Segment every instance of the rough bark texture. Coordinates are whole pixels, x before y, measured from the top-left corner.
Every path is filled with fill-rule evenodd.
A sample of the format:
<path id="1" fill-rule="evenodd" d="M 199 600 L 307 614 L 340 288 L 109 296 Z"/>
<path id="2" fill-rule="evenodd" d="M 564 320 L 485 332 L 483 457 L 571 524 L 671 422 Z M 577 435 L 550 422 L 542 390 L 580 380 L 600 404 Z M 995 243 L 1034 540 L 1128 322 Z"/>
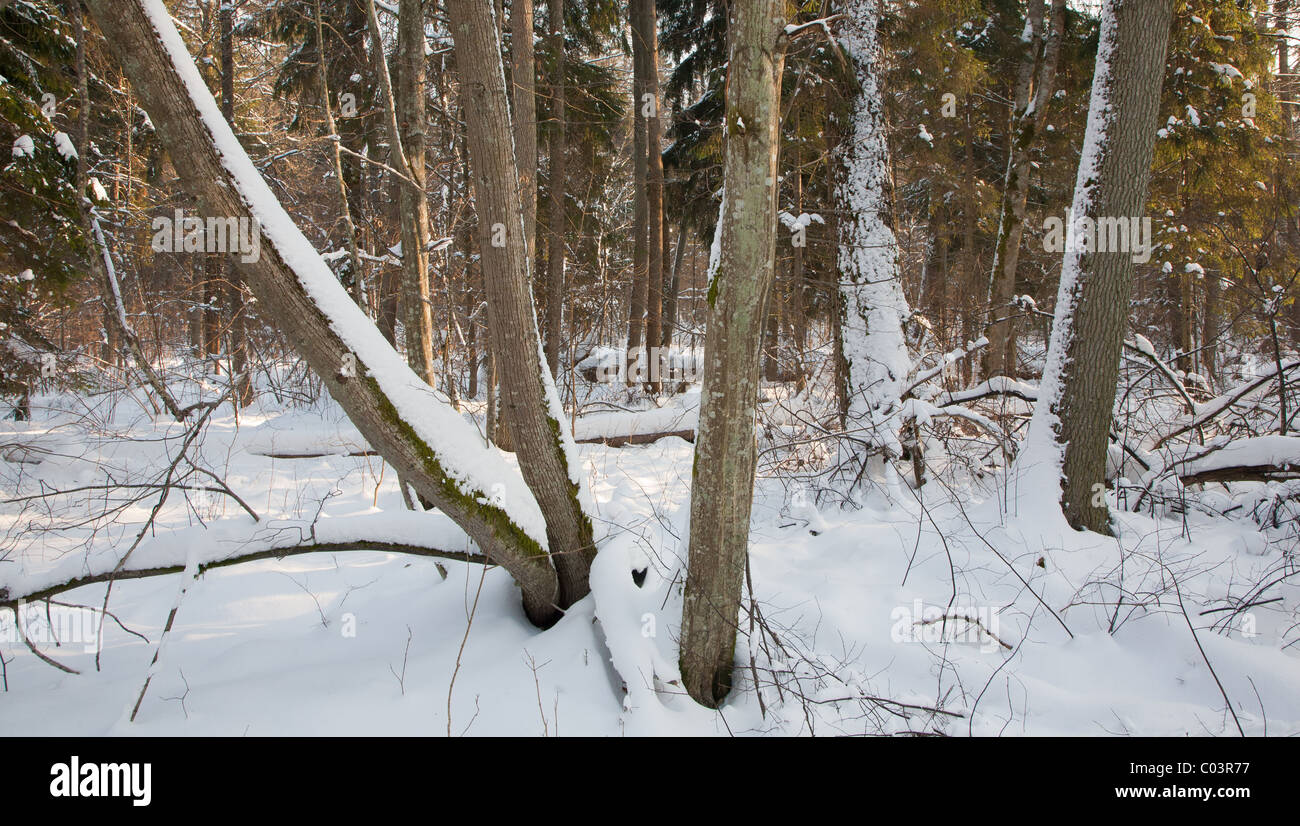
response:
<path id="1" fill-rule="evenodd" d="M 648 170 L 647 147 L 647 120 L 644 116 L 641 102 L 646 91 L 645 44 L 640 35 L 638 6 L 635 0 L 630 8 L 633 61 L 632 105 L 633 115 L 632 165 L 633 169 L 633 256 L 631 294 L 629 304 L 627 365 L 627 383 L 630 388 L 637 383 L 636 371 L 645 332 L 645 319 L 649 288 L 648 273 L 648 209 L 647 178 Z M 651 342 L 645 337 L 645 346 L 650 346 Z"/>
<path id="2" fill-rule="evenodd" d="M 488 325 L 499 374 L 502 415 L 508 425 L 523 475 L 545 515 L 548 538 L 560 579 L 562 608 L 587 595 L 590 563 L 595 554 L 591 522 L 582 505 L 576 469 L 568 466 L 565 441 L 569 441 L 551 376 L 544 371 L 531 286 L 532 261 L 528 260 L 520 197 L 518 189 L 500 41 L 490 8 L 478 0 L 448 0 L 447 4 L 466 103 L 466 128 L 488 308 Z M 504 229 L 504 246 L 492 243 Z"/>
<path id="3" fill-rule="evenodd" d="M 321 94 L 323 115 L 331 149 L 331 161 L 335 179 L 337 203 L 344 232 L 344 241 L 347 246 L 351 271 L 344 280 L 358 304 L 363 304 L 363 272 L 358 243 L 356 226 L 353 219 L 341 148 L 341 140 L 332 111 L 333 102 L 329 85 L 324 48 L 319 48 L 318 53 L 317 68 L 319 89 Z M 317 43 L 324 43 L 324 29 L 320 0 L 314 0 L 315 28 Z"/>
<path id="4" fill-rule="evenodd" d="M 1061 454 L 1062 506 L 1068 522 L 1075 527 L 1109 534 L 1108 511 L 1103 497 L 1097 494 L 1103 481 L 1123 336 L 1135 272 L 1131 252 L 1067 251 L 1040 403 L 1048 406 L 1031 425 L 1029 448 L 1033 449 L 1037 430 L 1053 425 L 1051 436 Z M 1103 12 L 1097 74 L 1094 81 L 1084 152 L 1076 182 L 1073 219 L 1140 216 L 1145 204 L 1150 174 L 1165 56 L 1174 0 L 1108 0 Z M 1035 463 L 1046 457 L 1025 452 L 1021 459 Z"/>
<path id="5" fill-rule="evenodd" d="M 1008 161 L 1000 208 L 999 230 L 989 288 L 990 311 L 995 319 L 1006 316 L 1015 291 L 1016 273 L 1024 227 L 1031 169 L 1030 154 L 1035 139 L 1043 130 L 1052 94 L 1064 28 L 1066 0 L 1052 0 L 1048 32 L 1044 42 L 1044 4 L 1038 0 L 1030 0 L 1030 19 L 1032 35 L 1022 58 L 1011 122 Z M 1014 326 L 1010 319 L 990 324 L 987 334 L 990 342 L 985 355 L 985 376 L 1014 373 L 1016 367 Z"/>
<path id="6" fill-rule="evenodd" d="M 535 53 L 534 42 L 534 0 L 512 0 L 510 21 L 511 31 L 511 88 L 512 118 L 519 183 L 528 249 L 529 260 L 536 260 L 537 186 L 538 162 Z"/>
<path id="7" fill-rule="evenodd" d="M 661 376 L 663 367 L 661 360 L 663 285 L 664 273 L 664 171 L 661 151 L 662 133 L 659 103 L 657 17 L 655 0 L 634 0 L 634 42 L 639 42 L 642 50 L 643 89 L 638 103 L 646 122 L 646 238 L 647 254 L 645 339 L 649 374 L 646 385 L 648 392 L 657 393 L 662 390 Z"/>
<path id="8" fill-rule="evenodd" d="M 550 145 L 550 194 L 548 207 L 547 288 L 545 352 L 547 365 L 552 375 L 558 377 L 559 361 L 565 292 L 565 252 L 567 164 L 567 104 L 564 53 L 564 33 L 563 0 L 549 0 L 549 6 L 552 70 L 551 86 L 552 94 L 552 115 Z"/>
<path id="9" fill-rule="evenodd" d="M 426 136 L 427 122 L 425 89 L 426 67 L 423 0 L 407 0 L 399 5 L 396 111 L 401 136 L 400 149 L 404 152 L 406 169 L 411 182 L 403 188 L 401 206 L 403 233 L 403 280 L 402 299 L 408 360 L 432 387 L 435 383 L 433 360 L 433 329 L 428 250 L 432 240 L 426 185 Z"/>
<path id="10" fill-rule="evenodd" d="M 424 497 L 453 519 L 488 557 L 505 567 L 522 589 L 525 612 L 533 623 L 546 626 L 558 618 L 558 581 L 546 552 L 481 491 L 466 492 L 444 471 L 437 453 L 403 419 L 359 358 L 354 377 L 340 372 L 345 356 L 354 355 L 268 235 L 257 262 L 237 264 L 261 305 L 317 374 L 368 442 Z M 255 218 L 222 160 L 213 137 L 150 19 L 146 4 L 156 13 L 163 14 L 159 0 L 90 0 L 88 5 L 111 50 L 124 69 L 186 188 L 198 197 L 204 216 Z"/>
<path id="11" fill-rule="evenodd" d="M 718 260 L 712 261 L 699 430 L 693 472 L 688 570 L 684 600 L 680 663 L 685 688 L 697 702 L 714 708 L 730 691 L 740 596 L 747 553 L 756 455 L 755 426 L 762 333 L 773 275 L 776 237 L 776 179 L 779 142 L 779 89 L 784 60 L 783 37 L 785 3 L 780 0 L 752 0 L 731 7 L 729 24 L 730 56 L 726 89 L 724 195 L 720 217 Z"/>
<path id="12" fill-rule="evenodd" d="M 253 400 L 252 378 L 250 373 L 246 289 L 229 257 L 225 266 L 225 287 L 230 318 L 229 332 L 231 347 L 231 379 L 233 383 L 232 399 L 236 406 L 247 407 Z M 222 113 L 229 125 L 234 129 L 234 86 L 236 69 L 234 59 L 234 7 L 227 2 L 221 6 L 219 16 L 222 70 L 221 99 Z"/>
<path id="13" fill-rule="evenodd" d="M 372 49 L 380 85 L 381 103 L 385 111 L 390 147 L 390 163 L 403 179 L 399 182 L 402 237 L 402 264 L 401 303 L 408 363 L 433 387 L 435 383 L 432 349 L 432 316 L 429 302 L 428 247 L 430 242 L 428 205 L 425 195 L 425 111 L 423 94 L 425 71 L 422 0 L 402 5 L 399 10 L 398 33 L 398 90 L 394 91 L 386 60 L 374 0 L 366 0 Z"/>

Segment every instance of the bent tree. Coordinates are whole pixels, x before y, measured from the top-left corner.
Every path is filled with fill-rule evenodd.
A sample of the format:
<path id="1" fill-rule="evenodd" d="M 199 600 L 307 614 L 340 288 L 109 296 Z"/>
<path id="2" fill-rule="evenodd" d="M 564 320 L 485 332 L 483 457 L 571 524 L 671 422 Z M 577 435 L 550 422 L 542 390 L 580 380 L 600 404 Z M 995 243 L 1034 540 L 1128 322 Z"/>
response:
<path id="1" fill-rule="evenodd" d="M 1074 528 L 1109 533 L 1109 516 L 1102 490 L 1122 343 L 1134 277 L 1133 251 L 1095 244 L 1067 243 L 1043 381 L 1024 450 L 1016 462 L 1026 473 L 1019 484 L 1030 491 L 1058 491 L 1066 519 Z M 1102 13 L 1100 37 L 1088 117 L 1071 210 L 1073 229 L 1085 240 L 1089 229 L 1139 216 L 1147 196 L 1173 0 L 1107 0 Z"/>
<path id="2" fill-rule="evenodd" d="M 520 586 L 526 615 L 537 626 L 551 625 L 579 589 L 570 585 L 564 595 L 547 538 L 551 522 L 576 521 L 579 485 L 558 457 L 528 471 L 535 479 L 544 467 L 558 474 L 546 492 L 565 491 L 562 515 L 543 516 L 545 508 L 556 508 L 555 495 L 536 498 L 515 470 L 448 403 L 416 375 L 357 306 L 272 193 L 222 117 L 161 0 L 89 0 L 88 7 L 140 99 L 186 188 L 197 198 L 203 216 L 253 219 L 263 235 L 260 258 L 246 262 L 237 257 L 236 265 L 270 318 L 274 319 L 365 438 L 414 489 L 462 528 L 487 558 L 505 568 Z M 536 406 L 534 418 L 546 421 L 545 395 L 534 371 L 532 394 L 517 393 L 512 402 Z M 535 324 L 515 328 L 510 335 L 529 343 L 535 357 L 539 346 Z M 560 544 L 552 549 L 569 567 L 586 557 Z M 556 446 L 561 438 L 552 432 L 546 446 Z"/>
<path id="3" fill-rule="evenodd" d="M 784 60 L 784 0 L 748 0 L 731 8 L 728 29 L 730 57 L 726 85 L 724 191 L 710 275 L 700 418 L 693 471 L 688 569 L 685 588 L 679 666 L 689 695 L 704 706 L 716 707 L 730 690 L 740 596 L 747 552 L 756 458 L 755 432 L 761 345 L 775 261 L 779 96 Z"/>

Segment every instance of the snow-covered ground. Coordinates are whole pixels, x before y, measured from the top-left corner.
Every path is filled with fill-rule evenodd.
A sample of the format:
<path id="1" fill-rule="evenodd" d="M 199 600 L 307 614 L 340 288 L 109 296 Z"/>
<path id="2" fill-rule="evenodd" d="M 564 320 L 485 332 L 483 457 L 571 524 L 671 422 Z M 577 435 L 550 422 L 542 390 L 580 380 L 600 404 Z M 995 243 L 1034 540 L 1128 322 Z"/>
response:
<path id="1" fill-rule="evenodd" d="M 1189 513 L 1174 520 L 1120 512 L 1121 540 L 1074 533 L 1043 513 L 1015 513 L 1015 481 L 949 492 L 937 479 L 917 493 L 902 484 L 867 495 L 861 509 L 844 509 L 774 478 L 760 480 L 754 511 L 751 556 L 754 621 L 747 589 L 737 656 L 737 690 L 717 713 L 695 705 L 678 689 L 675 670 L 693 447 L 675 436 L 644 446 L 579 445 L 604 537 L 592 577 L 595 592 L 545 633 L 527 624 L 508 574 L 473 564 L 366 550 L 269 559 L 207 571 L 185 594 L 135 722 L 128 722 L 184 574 L 116 582 L 96 671 L 94 613 L 54 605 L 48 614 L 64 635 L 58 647 L 50 640 L 45 605 L 28 606 L 24 624 L 42 652 L 81 673 L 67 674 L 37 659 L 15 634 L 11 611 L 0 611 L 0 645 L 8 691 L 0 691 L 0 735 L 194 734 L 571 735 L 942 732 L 957 735 L 1236 734 L 1225 693 L 1246 734 L 1300 734 L 1300 648 L 1294 623 L 1299 598 L 1293 578 L 1267 592 L 1271 601 L 1234 616 L 1225 610 L 1295 552 L 1282 532 L 1263 533 L 1254 522 Z M 141 559 L 200 561 L 245 550 L 279 531 L 319 529 L 320 539 L 366 528 L 380 538 L 435 537 L 460 552 L 469 544 L 444 517 L 406 512 L 392 471 L 385 472 L 334 404 L 277 408 L 263 395 L 264 405 L 235 418 L 226 406 L 214 416 L 191 456 L 226 482 L 260 517 L 258 525 L 224 492 L 174 491 L 135 553 Z M 127 399 L 110 418 L 103 401 L 93 417 L 64 397 L 30 423 L 0 424 L 0 499 L 156 477 L 177 453 L 185 428 L 139 416 Z M 0 588 L 95 568 L 129 548 L 159 498 L 145 490 L 110 523 L 80 523 L 126 493 L 96 489 L 0 505 Z M 60 595 L 59 602 L 100 606 L 103 584 Z M 649 568 L 640 587 L 631 572 Z"/>

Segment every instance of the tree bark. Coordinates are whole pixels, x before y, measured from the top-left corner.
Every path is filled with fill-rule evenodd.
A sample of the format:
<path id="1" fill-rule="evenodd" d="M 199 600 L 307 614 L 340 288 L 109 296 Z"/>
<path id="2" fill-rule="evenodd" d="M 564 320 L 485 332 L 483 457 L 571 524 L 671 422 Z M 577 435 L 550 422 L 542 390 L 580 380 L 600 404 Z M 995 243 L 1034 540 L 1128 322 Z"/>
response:
<path id="1" fill-rule="evenodd" d="M 428 203 L 425 194 L 425 114 L 424 97 L 425 65 L 423 23 L 423 0 L 413 0 L 400 6 L 398 18 L 398 90 L 394 92 L 386 61 L 374 0 L 366 0 L 372 46 L 389 133 L 391 164 L 404 179 L 399 182 L 402 235 L 402 261 L 401 302 L 408 362 L 431 386 L 435 385 L 432 342 L 433 334 L 432 314 L 429 298 L 428 248 L 430 244 Z"/>
<path id="2" fill-rule="evenodd" d="M 1109 534 L 1109 516 L 1102 490 L 1123 334 L 1132 290 L 1134 267 L 1131 251 L 1097 251 L 1075 247 L 1065 253 L 1046 368 L 1025 449 L 1017 462 L 1031 473 L 1056 473 L 1057 479 L 1030 480 L 1029 489 L 1039 492 L 1059 488 L 1064 516 L 1074 528 Z M 1102 14 L 1101 33 L 1087 125 L 1071 215 L 1077 227 L 1083 219 L 1139 217 L 1144 207 L 1150 175 L 1167 40 L 1171 25 L 1173 0 L 1107 0 Z"/>
<path id="3" fill-rule="evenodd" d="M 646 248 L 647 252 L 645 336 L 648 372 L 646 388 L 649 393 L 656 394 L 662 392 L 662 320 L 664 257 L 663 251 L 664 221 L 664 172 L 661 151 L 662 133 L 659 103 L 657 16 L 655 0 L 633 0 L 634 41 L 641 49 L 643 88 L 637 104 L 645 121 L 646 137 Z"/>
<path id="4" fill-rule="evenodd" d="M 680 648 L 681 674 L 689 695 L 705 706 L 716 707 L 730 691 L 741 587 L 747 555 L 756 455 L 755 427 L 762 333 L 773 276 L 776 238 L 777 163 L 779 147 L 779 97 L 784 58 L 785 3 L 781 0 L 748 0 L 731 8 L 728 30 L 730 57 L 726 89 L 724 192 L 718 232 L 718 256 L 711 263 L 703 386 L 692 485 L 689 555 Z"/>
<path id="5" fill-rule="evenodd" d="M 122 65 L 187 189 L 197 196 L 204 215 L 254 219 L 265 237 L 258 260 L 237 265 L 269 318 L 274 318 L 368 442 L 423 496 L 464 529 L 484 554 L 507 569 L 520 585 L 527 617 L 540 626 L 557 620 L 558 582 L 545 548 L 501 506 L 471 480 L 476 469 L 442 453 L 425 435 L 431 428 L 403 417 L 415 394 L 428 395 L 427 410 L 439 404 L 385 343 L 317 256 L 255 172 L 203 84 L 161 0 L 90 0 L 89 7 L 115 56 Z M 489 467 L 501 460 L 484 447 L 473 461 Z M 442 425 L 458 429 L 464 422 L 455 414 L 435 417 Z M 503 480 L 510 472 L 508 464 L 499 463 Z"/>
<path id="6" fill-rule="evenodd" d="M 1022 58 L 1011 122 L 1007 169 L 1000 207 L 999 231 L 988 292 L 991 313 L 996 317 L 1007 313 L 1015 291 L 1016 273 L 1023 234 L 1031 168 L 1030 154 L 1034 141 L 1044 128 L 1053 89 L 1065 22 L 1065 0 L 1052 0 L 1049 34 L 1043 38 L 1043 1 L 1031 0 L 1029 20 L 1033 34 Z M 985 352 L 985 377 L 1013 373 L 1016 365 L 1014 323 L 1008 319 L 990 324 L 987 334 L 990 342 Z"/>
<path id="7" fill-rule="evenodd" d="M 560 581 L 560 605 L 566 608 L 589 592 L 589 568 L 595 553 L 591 521 L 584 507 L 587 494 L 578 468 L 571 464 L 575 453 L 551 375 L 544 370 L 531 286 L 532 261 L 528 258 L 499 36 L 489 7 L 478 0 L 447 0 L 465 102 L 466 128 L 488 308 L 488 325 L 499 376 L 503 419 L 509 428 L 524 478 L 541 506 Z"/>
<path id="8" fill-rule="evenodd" d="M 332 112 L 333 103 L 328 78 L 324 46 L 324 28 L 320 0 L 314 0 L 315 32 L 318 45 L 317 73 L 327 137 L 330 145 L 332 167 L 336 183 L 335 192 L 349 258 L 351 270 L 343 280 L 359 305 L 364 306 L 363 272 L 357 235 L 357 229 L 353 219 L 341 148 L 341 137 Z"/>
<path id="9" fill-rule="evenodd" d="M 563 0 L 549 0 L 551 51 L 553 65 L 551 82 L 552 108 L 550 159 L 550 192 L 548 213 L 547 272 L 547 289 L 545 351 L 547 366 L 552 376 L 558 378 L 561 336 L 565 290 L 565 252 L 567 165 L 567 103 L 565 65 Z"/>
<path id="10" fill-rule="evenodd" d="M 538 161 L 535 49 L 534 44 L 534 0 L 512 0 L 511 13 L 512 115 L 520 191 L 522 201 L 529 260 L 536 261 L 537 185 Z"/>
<path id="11" fill-rule="evenodd" d="M 253 402 L 253 387 L 250 360 L 250 345 L 248 331 L 248 305 L 245 295 L 246 287 L 229 257 L 225 265 L 225 286 L 230 326 L 232 399 L 236 407 L 246 407 Z M 236 68 L 234 60 L 234 9 L 231 3 L 223 3 L 219 13 L 222 71 L 222 113 L 233 132 L 234 126 L 234 89 Z"/>
<path id="12" fill-rule="evenodd" d="M 629 389 L 638 383 L 638 368 L 642 352 L 642 341 L 647 348 L 652 344 L 646 334 L 647 303 L 649 299 L 648 198 L 647 186 L 648 166 L 648 125 L 641 102 L 647 91 L 645 60 L 645 43 L 641 35 L 639 0 L 632 0 L 629 11 L 633 57 L 633 138 L 632 142 L 633 178 L 633 257 L 631 295 L 629 304 L 628 341 L 626 380 Z"/>

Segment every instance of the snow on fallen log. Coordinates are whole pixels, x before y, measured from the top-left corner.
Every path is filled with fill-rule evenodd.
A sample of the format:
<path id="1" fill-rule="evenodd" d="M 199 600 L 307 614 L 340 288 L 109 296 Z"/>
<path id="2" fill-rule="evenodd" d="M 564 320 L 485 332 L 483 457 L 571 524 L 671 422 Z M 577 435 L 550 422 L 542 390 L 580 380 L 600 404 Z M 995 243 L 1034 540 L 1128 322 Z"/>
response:
<path id="1" fill-rule="evenodd" d="M 586 415 L 577 419 L 574 426 L 575 440 L 580 443 L 601 443 L 614 447 L 630 444 L 645 444 L 673 435 L 693 442 L 699 416 L 698 395 L 684 406 L 674 406 L 642 411 L 621 411 Z"/>
<path id="2" fill-rule="evenodd" d="M 1270 435 L 1235 440 L 1199 453 L 1195 456 L 1179 460 L 1174 466 L 1178 476 L 1184 484 L 1237 481 L 1282 481 L 1300 479 L 1300 437 Z"/>
<path id="3" fill-rule="evenodd" d="M 326 456 L 358 456 L 375 455 L 374 450 L 356 427 L 345 418 L 337 422 L 331 422 L 314 415 L 287 412 L 245 431 L 244 446 L 249 453 L 279 459 L 302 458 L 314 458 Z"/>
<path id="4" fill-rule="evenodd" d="M 965 404 L 975 400 L 997 395 L 1011 396 L 1032 403 L 1038 399 L 1038 388 L 1034 385 L 1021 382 L 1005 376 L 995 376 L 971 388 L 943 393 L 934 402 L 937 406 L 942 407 L 955 404 Z"/>
<path id="5" fill-rule="evenodd" d="M 175 531 L 159 531 L 158 536 L 136 548 L 121 571 L 113 572 L 120 559 L 120 549 L 108 547 L 85 554 L 69 554 L 50 564 L 29 563 L 20 557 L 0 569 L 0 608 L 14 608 L 21 600 L 37 600 L 95 583 L 183 573 L 191 559 L 199 571 L 247 562 L 315 552 L 378 551 L 478 562 L 487 560 L 473 549 L 470 538 L 449 518 L 440 512 L 402 512 L 398 511 L 311 520 L 271 520 L 261 524 L 233 519 Z"/>

